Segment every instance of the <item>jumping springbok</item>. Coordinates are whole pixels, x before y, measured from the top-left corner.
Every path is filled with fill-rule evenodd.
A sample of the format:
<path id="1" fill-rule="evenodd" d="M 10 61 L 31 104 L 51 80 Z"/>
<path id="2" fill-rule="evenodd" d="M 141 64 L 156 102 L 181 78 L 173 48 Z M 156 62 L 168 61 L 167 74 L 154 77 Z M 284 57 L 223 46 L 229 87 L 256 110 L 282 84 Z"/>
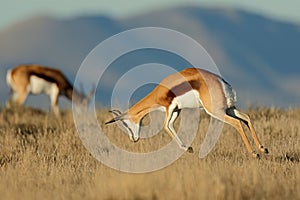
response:
<path id="1" fill-rule="evenodd" d="M 246 136 L 242 127 L 241 122 L 244 122 L 250 130 L 257 149 L 264 153 L 268 153 L 268 149 L 263 147 L 259 141 L 257 135 L 251 122 L 249 116 L 237 110 L 235 106 L 236 100 L 236 93 L 229 84 L 224 79 L 217 75 L 205 70 L 196 68 L 187 68 L 177 73 L 170 75 L 160 82 L 152 92 L 130 108 L 127 112 L 123 113 L 117 110 L 110 111 L 116 116 L 112 119 L 104 124 L 109 124 L 114 122 L 121 121 L 131 140 L 135 142 L 139 141 L 141 121 L 145 115 L 154 110 L 162 110 L 166 112 L 164 124 L 164 128 L 171 138 L 175 138 L 176 141 L 181 148 L 189 152 L 193 152 L 192 147 L 186 147 L 177 135 L 175 130 L 173 124 L 179 114 L 181 109 L 186 108 L 202 108 L 210 115 L 215 118 L 231 125 L 239 132 L 244 142 L 249 153 L 256 157 L 260 156 L 252 150 L 252 148 Z"/>
<path id="2" fill-rule="evenodd" d="M 63 95 L 75 103 L 80 104 L 87 105 L 91 97 L 94 93 L 93 89 L 89 95 L 84 95 L 84 94 L 75 90 L 71 84 L 60 70 L 55 69 L 42 66 L 35 64 L 30 65 L 20 65 L 12 69 L 7 72 L 7 83 L 10 88 L 12 92 L 12 96 L 7 104 L 10 105 L 11 103 L 19 105 L 23 104 L 29 94 L 40 94 L 44 93 L 50 96 L 51 106 L 53 112 L 57 115 L 59 115 L 58 101 L 59 95 Z"/>

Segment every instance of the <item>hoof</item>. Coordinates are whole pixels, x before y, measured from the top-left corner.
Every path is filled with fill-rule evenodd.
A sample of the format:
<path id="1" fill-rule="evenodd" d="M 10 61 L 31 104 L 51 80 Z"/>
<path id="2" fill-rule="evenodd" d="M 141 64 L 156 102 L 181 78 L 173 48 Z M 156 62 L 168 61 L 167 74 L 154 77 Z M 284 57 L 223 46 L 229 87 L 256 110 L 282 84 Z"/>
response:
<path id="1" fill-rule="evenodd" d="M 253 159 L 254 158 L 260 159 L 260 154 L 258 154 L 254 152 L 252 154 Z"/>
<path id="2" fill-rule="evenodd" d="M 193 148 L 192 147 L 188 147 L 187 151 L 190 153 L 194 153 Z"/>
<path id="3" fill-rule="evenodd" d="M 139 138 L 135 139 L 131 137 L 130 140 L 135 143 L 137 143 L 139 140 Z"/>
<path id="4" fill-rule="evenodd" d="M 263 147 L 264 146 L 260 146 L 260 151 L 265 154 L 268 154 L 269 153 L 268 149 Z"/>

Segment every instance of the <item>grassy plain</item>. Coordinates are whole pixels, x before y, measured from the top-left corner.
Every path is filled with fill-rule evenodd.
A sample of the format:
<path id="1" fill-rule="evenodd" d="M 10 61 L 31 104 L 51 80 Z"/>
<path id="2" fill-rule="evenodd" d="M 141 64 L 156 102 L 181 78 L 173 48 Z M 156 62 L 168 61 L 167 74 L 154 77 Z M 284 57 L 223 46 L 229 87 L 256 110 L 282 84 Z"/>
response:
<path id="1" fill-rule="evenodd" d="M 203 159 L 198 158 L 198 151 L 203 140 L 210 118 L 202 114 L 199 132 L 192 145 L 196 153 L 192 154 L 186 153 L 171 165 L 158 171 L 142 174 L 130 174 L 117 171 L 107 167 L 93 158 L 82 144 L 76 131 L 73 120 L 71 111 L 65 111 L 60 119 L 28 107 L 15 110 L 8 110 L 2 109 L 0 116 L 0 189 L 1 199 L 151 199 L 271 199 L 300 199 L 300 109 L 287 110 L 260 108 L 248 110 L 261 141 L 270 151 L 270 155 L 263 155 L 261 159 L 253 159 L 247 152 L 239 135 L 232 127 L 225 125 L 219 141 L 211 153 Z M 123 148 L 128 148 L 132 150 L 151 149 L 158 144 L 162 145 L 171 141 L 165 131 L 149 139 L 140 140 L 137 144 L 130 142 L 127 136 L 116 125 L 107 128 L 108 134 L 112 140 Z M 106 110 L 99 110 L 98 115 L 101 123 L 111 117 Z"/>

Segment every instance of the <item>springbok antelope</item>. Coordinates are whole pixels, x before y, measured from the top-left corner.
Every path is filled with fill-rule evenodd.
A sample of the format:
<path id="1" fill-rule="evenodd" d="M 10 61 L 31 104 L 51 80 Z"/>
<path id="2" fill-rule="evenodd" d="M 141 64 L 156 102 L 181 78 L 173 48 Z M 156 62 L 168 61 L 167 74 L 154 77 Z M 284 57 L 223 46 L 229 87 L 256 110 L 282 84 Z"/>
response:
<path id="1" fill-rule="evenodd" d="M 175 130 L 173 124 L 179 114 L 181 109 L 186 108 L 195 108 L 199 107 L 204 109 L 209 115 L 233 126 L 240 134 L 244 142 L 249 153 L 256 157 L 260 156 L 252 150 L 252 148 L 246 136 L 242 127 L 241 122 L 244 122 L 250 130 L 253 139 L 257 149 L 264 153 L 268 153 L 268 149 L 263 147 L 259 141 L 257 135 L 251 122 L 249 116 L 237 110 L 235 106 L 236 100 L 236 93 L 228 83 L 221 77 L 206 70 L 194 68 L 187 68 L 180 72 L 171 75 L 165 78 L 154 90 L 141 100 L 130 108 L 127 112 L 123 113 L 117 110 L 111 110 L 115 117 L 104 124 L 109 124 L 114 122 L 121 121 L 131 140 L 135 142 L 139 141 L 141 121 L 146 114 L 153 110 L 162 110 L 166 112 L 164 124 L 164 128 L 171 138 L 175 138 L 176 141 L 181 148 L 192 153 L 193 151 L 192 147 L 186 147 L 177 135 Z"/>
<path id="2" fill-rule="evenodd" d="M 93 95 L 94 91 L 92 90 L 90 94 L 86 95 L 74 89 L 72 85 L 60 70 L 55 69 L 41 66 L 36 64 L 30 65 L 20 65 L 12 69 L 7 72 L 7 83 L 10 88 L 12 92 L 12 96 L 7 105 L 13 104 L 22 105 L 26 99 L 29 93 L 34 94 L 40 94 L 44 93 L 50 96 L 51 106 L 52 110 L 54 114 L 59 115 L 58 101 L 59 95 L 63 95 L 75 103 L 80 104 L 87 105 L 91 96 Z"/>

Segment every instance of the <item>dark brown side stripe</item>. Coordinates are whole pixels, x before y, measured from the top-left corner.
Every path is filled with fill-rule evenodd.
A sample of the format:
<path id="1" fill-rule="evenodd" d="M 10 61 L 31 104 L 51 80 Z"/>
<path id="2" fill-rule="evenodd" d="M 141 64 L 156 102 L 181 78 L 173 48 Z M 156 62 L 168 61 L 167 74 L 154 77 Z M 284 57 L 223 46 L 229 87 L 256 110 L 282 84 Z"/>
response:
<path id="1" fill-rule="evenodd" d="M 200 88 L 200 84 L 199 82 L 195 80 L 190 80 L 192 81 L 186 81 L 170 89 L 167 94 L 167 98 L 170 100 L 173 100 L 175 97 L 180 96 L 188 92 L 193 89 L 198 90 Z"/>

